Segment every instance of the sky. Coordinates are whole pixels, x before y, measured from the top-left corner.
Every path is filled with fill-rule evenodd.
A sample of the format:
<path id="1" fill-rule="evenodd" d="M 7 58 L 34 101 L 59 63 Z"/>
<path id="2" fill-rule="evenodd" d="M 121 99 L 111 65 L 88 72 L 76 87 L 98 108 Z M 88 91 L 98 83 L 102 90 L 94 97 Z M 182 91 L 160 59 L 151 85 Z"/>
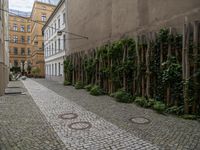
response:
<path id="1" fill-rule="evenodd" d="M 32 8 L 33 4 L 35 0 L 9 0 L 9 9 L 13 9 L 23 11 L 30 12 Z M 57 2 L 59 1 L 57 0 L 50 0 L 56 3 Z"/>

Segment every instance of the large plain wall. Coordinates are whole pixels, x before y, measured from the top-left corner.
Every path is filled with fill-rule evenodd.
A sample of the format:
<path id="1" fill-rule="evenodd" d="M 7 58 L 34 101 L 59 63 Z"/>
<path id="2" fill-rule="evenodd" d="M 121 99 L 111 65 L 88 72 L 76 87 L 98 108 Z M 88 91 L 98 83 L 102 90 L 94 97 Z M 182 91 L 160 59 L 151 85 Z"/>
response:
<path id="1" fill-rule="evenodd" d="M 158 30 L 163 27 L 173 27 L 177 28 L 180 33 L 186 16 L 189 21 L 200 20 L 200 0 L 66 0 L 67 11 L 66 15 L 67 19 L 68 29 L 65 30 L 89 37 L 89 39 L 72 40 L 68 41 L 69 47 L 69 53 L 72 53 L 76 51 L 86 50 L 94 48 L 103 44 L 109 41 L 112 41 L 121 38 L 125 36 L 133 36 L 138 33 L 149 31 L 154 31 Z M 77 38 L 77 37 L 70 35 L 69 38 Z"/>

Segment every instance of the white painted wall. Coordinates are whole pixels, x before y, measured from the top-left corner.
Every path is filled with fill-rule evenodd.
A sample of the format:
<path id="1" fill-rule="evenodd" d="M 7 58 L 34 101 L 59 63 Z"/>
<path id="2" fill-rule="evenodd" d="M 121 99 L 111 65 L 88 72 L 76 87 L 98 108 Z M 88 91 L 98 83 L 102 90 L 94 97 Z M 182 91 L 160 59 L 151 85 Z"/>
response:
<path id="1" fill-rule="evenodd" d="M 65 55 L 68 50 L 68 45 L 66 45 L 65 40 L 63 40 L 67 38 L 67 34 L 66 36 L 65 32 L 62 32 L 62 35 L 60 36 L 57 35 L 57 31 L 64 31 L 66 30 L 66 20 L 64 16 L 64 12 L 66 14 L 65 8 L 65 3 L 63 3 L 61 7 L 58 9 L 56 13 L 48 24 L 45 25 L 47 26 L 44 30 L 44 46 L 45 66 L 45 74 L 46 78 L 54 80 L 63 81 L 64 81 L 64 67 L 63 63 Z M 59 25 L 59 21 L 60 23 L 60 28 Z M 54 28 L 49 28 L 52 27 Z M 59 43 L 60 40 L 60 45 Z"/>

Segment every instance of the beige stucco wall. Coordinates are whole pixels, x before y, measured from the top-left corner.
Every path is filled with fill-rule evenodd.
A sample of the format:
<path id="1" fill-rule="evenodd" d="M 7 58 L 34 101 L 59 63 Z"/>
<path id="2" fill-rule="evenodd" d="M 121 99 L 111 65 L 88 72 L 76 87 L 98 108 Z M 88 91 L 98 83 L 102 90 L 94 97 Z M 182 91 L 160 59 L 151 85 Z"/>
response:
<path id="1" fill-rule="evenodd" d="M 0 96 L 4 95 L 5 89 L 8 83 L 9 71 L 9 58 L 8 41 L 7 43 L 8 35 L 8 13 L 6 12 L 1 12 L 0 25 Z M 4 0 L 3 0 L 1 1 L 0 2 L 0 8 L 6 10 L 8 9 L 8 1 Z"/>
<path id="2" fill-rule="evenodd" d="M 68 41 L 70 46 L 70 53 L 75 51 L 86 50 L 93 48 L 102 44 L 110 40 L 118 39 L 126 35 L 132 36 L 138 32 L 157 30 L 162 27 L 169 26 L 178 28 L 181 32 L 184 21 L 184 18 L 187 16 L 189 21 L 200 20 L 200 0 L 95 0 L 66 0 L 67 12 L 66 18 L 67 16 L 68 29 L 65 30 L 89 37 L 89 40 L 84 39 L 78 40 L 72 40 Z M 70 38 L 77 38 L 71 35 Z"/>

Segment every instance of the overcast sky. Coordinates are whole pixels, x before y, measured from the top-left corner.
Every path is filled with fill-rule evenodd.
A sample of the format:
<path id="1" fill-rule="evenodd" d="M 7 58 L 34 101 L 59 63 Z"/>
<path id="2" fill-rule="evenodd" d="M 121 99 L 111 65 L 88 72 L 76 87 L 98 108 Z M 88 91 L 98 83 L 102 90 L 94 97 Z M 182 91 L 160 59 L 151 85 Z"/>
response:
<path id="1" fill-rule="evenodd" d="M 9 0 L 9 9 L 14 9 L 22 11 L 31 11 L 33 4 L 33 2 L 36 0 Z"/>
<path id="2" fill-rule="evenodd" d="M 9 7 L 10 9 L 14 9 L 22 11 L 31 11 L 33 4 L 33 2 L 36 0 L 9 0 Z M 50 0 L 56 2 L 60 0 Z"/>

